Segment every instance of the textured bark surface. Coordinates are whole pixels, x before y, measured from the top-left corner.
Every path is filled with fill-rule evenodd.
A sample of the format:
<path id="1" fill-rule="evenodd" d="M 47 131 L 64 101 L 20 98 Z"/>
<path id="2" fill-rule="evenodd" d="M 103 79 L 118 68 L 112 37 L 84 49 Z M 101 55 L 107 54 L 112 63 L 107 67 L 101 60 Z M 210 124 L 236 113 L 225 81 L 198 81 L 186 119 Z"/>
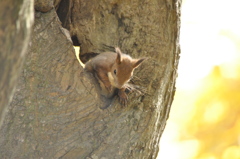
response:
<path id="1" fill-rule="evenodd" d="M 0 95 L 0 127 L 2 123 L 4 109 L 6 109 L 13 95 L 14 90 L 16 83 L 18 77 L 24 60 L 28 42 L 30 38 L 30 35 L 33 22 L 33 1 L 23 0 L 10 0 L 6 1 L 1 1 L 0 4 L 0 47 L 1 45 L 0 54 L 0 90 L 1 88 Z"/>
<path id="2" fill-rule="evenodd" d="M 34 7 L 36 11 L 45 12 L 47 12 L 54 8 L 53 1 L 51 0 L 34 0 Z"/>
<path id="3" fill-rule="evenodd" d="M 56 158 L 77 159 L 81 158 L 98 159 L 157 158 L 159 140 L 167 121 L 175 89 L 176 73 L 179 55 L 178 37 L 179 31 L 179 18 L 180 2 L 171 0 L 133 1 L 110 1 L 103 0 L 99 1 L 93 0 L 88 1 L 80 0 L 73 1 L 57 0 L 52 3 L 57 8 L 58 17 L 54 9 L 47 12 L 36 11 L 34 28 L 30 46 L 22 72 L 17 84 L 17 89 L 0 131 L 0 158 Z M 86 73 L 77 61 L 72 44 L 81 46 L 81 55 L 93 52 L 110 51 L 115 46 L 119 46 L 122 51 L 136 57 L 149 57 L 135 72 L 134 84 L 143 87 L 147 92 L 141 94 L 134 92 L 130 94 L 128 106 L 123 109 L 116 99 L 108 109 L 100 109 L 104 103 L 100 100 L 95 81 L 91 74 Z M 70 31 L 69 33 L 62 25 Z"/>

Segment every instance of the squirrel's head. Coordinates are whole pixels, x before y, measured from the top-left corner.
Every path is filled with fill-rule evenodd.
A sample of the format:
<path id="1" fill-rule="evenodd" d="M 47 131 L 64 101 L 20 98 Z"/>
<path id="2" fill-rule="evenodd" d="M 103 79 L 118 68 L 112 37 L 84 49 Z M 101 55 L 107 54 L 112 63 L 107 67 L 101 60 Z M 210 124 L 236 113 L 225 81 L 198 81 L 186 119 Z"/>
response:
<path id="1" fill-rule="evenodd" d="M 123 54 L 119 48 L 115 48 L 117 55 L 116 59 L 113 65 L 112 64 L 111 72 L 109 72 L 109 79 L 111 83 L 114 87 L 119 88 L 119 89 L 123 87 L 123 85 L 129 81 L 133 73 L 134 69 L 138 67 L 145 59 L 146 58 L 136 59 L 132 59 L 129 55 Z"/>

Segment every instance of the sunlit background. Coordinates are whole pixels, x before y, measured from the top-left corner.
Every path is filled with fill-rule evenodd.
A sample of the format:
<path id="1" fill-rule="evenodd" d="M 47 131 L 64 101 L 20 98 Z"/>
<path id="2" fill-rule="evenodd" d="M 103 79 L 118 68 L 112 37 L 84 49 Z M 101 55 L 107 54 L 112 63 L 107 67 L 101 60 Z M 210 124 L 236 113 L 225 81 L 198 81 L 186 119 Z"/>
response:
<path id="1" fill-rule="evenodd" d="M 181 47 L 181 56 L 179 66 L 177 84 L 177 89 L 168 122 L 165 130 L 160 142 L 160 151 L 158 159 L 240 159 L 240 0 L 183 0 L 182 6 L 181 29 L 181 35 L 180 39 Z"/>

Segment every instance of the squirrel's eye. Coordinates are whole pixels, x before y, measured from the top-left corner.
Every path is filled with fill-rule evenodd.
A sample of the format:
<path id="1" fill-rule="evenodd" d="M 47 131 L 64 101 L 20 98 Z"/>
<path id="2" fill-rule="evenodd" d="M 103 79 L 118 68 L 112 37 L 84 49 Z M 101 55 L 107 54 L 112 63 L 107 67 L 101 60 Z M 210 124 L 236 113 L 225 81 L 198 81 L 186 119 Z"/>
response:
<path id="1" fill-rule="evenodd" d="M 116 70 L 115 68 L 114 73 L 116 76 Z"/>

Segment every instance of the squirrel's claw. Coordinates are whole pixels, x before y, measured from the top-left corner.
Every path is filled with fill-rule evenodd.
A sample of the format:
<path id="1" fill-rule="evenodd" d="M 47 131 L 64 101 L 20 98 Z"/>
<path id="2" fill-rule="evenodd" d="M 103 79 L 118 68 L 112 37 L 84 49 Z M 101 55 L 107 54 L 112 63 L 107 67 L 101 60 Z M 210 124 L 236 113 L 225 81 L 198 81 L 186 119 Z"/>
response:
<path id="1" fill-rule="evenodd" d="M 123 107 L 127 106 L 127 99 L 124 99 L 120 98 L 119 101 L 120 99 L 120 103 Z"/>

